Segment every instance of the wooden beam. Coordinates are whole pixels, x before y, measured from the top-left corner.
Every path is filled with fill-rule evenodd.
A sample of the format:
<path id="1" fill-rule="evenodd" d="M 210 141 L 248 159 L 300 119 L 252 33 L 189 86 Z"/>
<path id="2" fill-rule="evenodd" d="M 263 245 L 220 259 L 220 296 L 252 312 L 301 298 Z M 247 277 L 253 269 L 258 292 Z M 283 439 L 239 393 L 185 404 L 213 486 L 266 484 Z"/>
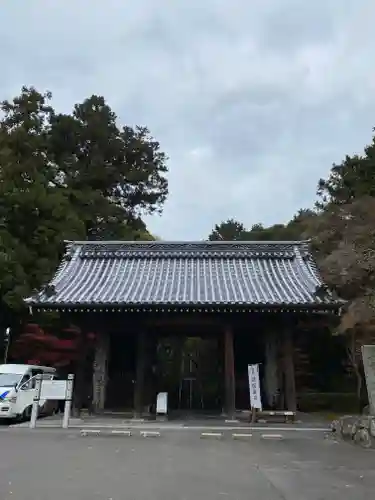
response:
<path id="1" fill-rule="evenodd" d="M 225 411 L 227 415 L 230 419 L 234 418 L 235 412 L 235 380 L 234 357 L 234 349 L 233 330 L 231 326 L 226 326 L 224 333 L 224 358 L 225 368 L 224 372 L 225 382 Z"/>

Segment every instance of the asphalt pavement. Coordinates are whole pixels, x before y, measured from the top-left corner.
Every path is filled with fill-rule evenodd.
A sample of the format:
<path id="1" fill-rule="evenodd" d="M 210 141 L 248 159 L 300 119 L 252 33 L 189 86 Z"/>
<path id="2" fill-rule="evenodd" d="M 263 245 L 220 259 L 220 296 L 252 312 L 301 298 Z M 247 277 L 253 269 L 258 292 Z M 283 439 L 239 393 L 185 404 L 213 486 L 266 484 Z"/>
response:
<path id="1" fill-rule="evenodd" d="M 134 430 L 131 436 L 87 435 L 83 437 L 79 431 L 4 429 L 0 431 L 0 500 L 214 500 L 227 498 L 231 500 L 323 500 L 350 499 L 359 500 L 372 498 L 375 490 L 375 450 L 364 450 L 342 442 L 337 442 L 322 432 L 290 432 L 282 434 L 255 432 L 250 435 L 234 438 L 233 432 L 224 432 L 220 437 L 215 434 L 204 436 L 198 431 L 177 430 L 143 438 L 139 430 Z"/>

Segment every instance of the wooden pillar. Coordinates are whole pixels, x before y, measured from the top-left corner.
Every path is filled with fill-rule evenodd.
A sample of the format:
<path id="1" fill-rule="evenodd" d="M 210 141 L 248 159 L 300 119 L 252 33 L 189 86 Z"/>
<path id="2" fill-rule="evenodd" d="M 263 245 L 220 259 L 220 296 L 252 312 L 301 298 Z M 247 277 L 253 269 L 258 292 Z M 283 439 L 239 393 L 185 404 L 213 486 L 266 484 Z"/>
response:
<path id="1" fill-rule="evenodd" d="M 75 376 L 73 394 L 73 415 L 79 416 L 87 401 L 87 387 L 86 378 L 88 351 L 88 342 L 86 329 L 82 327 L 79 334 L 77 360 L 75 364 Z"/>
<path id="2" fill-rule="evenodd" d="M 224 332 L 224 363 L 225 367 L 224 371 L 225 387 L 225 411 L 227 415 L 230 419 L 234 418 L 235 414 L 235 380 L 234 357 L 234 350 L 233 331 L 231 327 L 227 326 Z"/>
<path id="3" fill-rule="evenodd" d="M 146 339 L 146 343 L 145 368 L 145 380 L 144 389 L 143 406 L 147 408 L 147 413 L 151 413 L 156 406 L 156 375 L 157 353 L 157 339 L 156 334 L 153 334 L 153 332 L 149 332 Z"/>
<path id="4" fill-rule="evenodd" d="M 276 409 L 278 401 L 279 384 L 278 367 L 278 340 L 275 332 L 271 331 L 266 333 L 265 338 L 265 365 L 264 382 L 266 398 L 267 399 L 266 403 L 269 409 Z"/>
<path id="5" fill-rule="evenodd" d="M 138 418 L 142 415 L 144 403 L 145 374 L 146 366 L 146 336 L 144 331 L 140 331 L 137 336 L 137 347 L 136 374 L 136 378 L 134 390 L 134 417 Z"/>
<path id="6" fill-rule="evenodd" d="M 286 407 L 287 410 L 295 412 L 297 408 L 296 393 L 295 377 L 294 362 L 294 357 L 293 336 L 291 330 L 285 330 L 283 333 L 283 347 L 284 381 L 285 383 L 284 387 Z"/>
<path id="7" fill-rule="evenodd" d="M 92 403 L 94 412 L 99 412 L 104 410 L 105 404 L 107 380 L 107 375 L 109 352 L 109 334 L 105 333 L 101 333 L 97 335 L 93 371 L 93 399 Z"/>

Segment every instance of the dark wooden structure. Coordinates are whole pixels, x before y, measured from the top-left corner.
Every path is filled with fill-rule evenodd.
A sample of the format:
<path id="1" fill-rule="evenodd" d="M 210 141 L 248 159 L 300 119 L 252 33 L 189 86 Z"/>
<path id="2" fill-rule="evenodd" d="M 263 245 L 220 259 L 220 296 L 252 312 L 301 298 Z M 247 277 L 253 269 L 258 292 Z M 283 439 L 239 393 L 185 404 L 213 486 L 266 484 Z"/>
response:
<path id="1" fill-rule="evenodd" d="M 251 359 L 251 348 L 245 347 L 248 338 L 262 346 L 262 382 L 267 407 L 296 411 L 296 391 L 294 367 L 294 340 L 299 334 L 299 324 L 326 320 L 339 312 L 340 303 L 324 288 L 306 242 L 67 242 L 65 255 L 54 278 L 44 290 L 26 301 L 31 310 L 58 310 L 82 329 L 81 360 L 77 383 L 82 400 L 86 382 L 84 373 L 89 355 L 85 350 L 85 333 L 95 331 L 97 339 L 92 365 L 92 402 L 95 410 L 102 411 L 106 405 L 110 356 L 121 360 L 116 364 L 131 365 L 134 361 L 133 402 L 135 415 L 140 415 L 155 402 L 155 393 L 160 388 L 155 380 L 155 355 L 158 339 L 168 334 L 181 337 L 197 337 L 214 339 L 222 353 L 221 397 L 222 407 L 228 417 L 234 417 L 237 399 L 248 397 L 237 388 L 236 363 L 241 354 L 244 364 L 258 360 Z M 117 387 L 126 387 L 126 369 L 123 379 L 118 375 Z M 121 344 L 123 338 L 132 339 L 133 351 L 129 347 L 131 342 Z M 110 350 L 110 342 L 117 346 Z M 236 342 L 243 347 L 235 348 Z"/>

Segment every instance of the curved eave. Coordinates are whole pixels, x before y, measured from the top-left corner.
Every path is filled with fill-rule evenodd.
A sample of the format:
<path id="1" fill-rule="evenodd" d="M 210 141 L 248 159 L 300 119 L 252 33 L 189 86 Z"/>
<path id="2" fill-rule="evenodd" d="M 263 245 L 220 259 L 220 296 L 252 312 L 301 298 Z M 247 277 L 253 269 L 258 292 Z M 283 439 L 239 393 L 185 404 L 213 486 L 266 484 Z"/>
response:
<path id="1" fill-rule="evenodd" d="M 106 304 L 40 304 L 28 305 L 33 311 L 42 312 L 49 312 L 58 311 L 62 313 L 166 313 L 230 313 L 234 314 L 243 313 L 307 313 L 332 314 L 339 315 L 341 311 L 341 304 L 337 303 L 332 304 L 307 304 L 259 305 L 232 304 L 210 305 L 200 305 L 191 303 L 182 305 L 162 304 L 147 305 L 133 304 L 122 305 Z"/>

